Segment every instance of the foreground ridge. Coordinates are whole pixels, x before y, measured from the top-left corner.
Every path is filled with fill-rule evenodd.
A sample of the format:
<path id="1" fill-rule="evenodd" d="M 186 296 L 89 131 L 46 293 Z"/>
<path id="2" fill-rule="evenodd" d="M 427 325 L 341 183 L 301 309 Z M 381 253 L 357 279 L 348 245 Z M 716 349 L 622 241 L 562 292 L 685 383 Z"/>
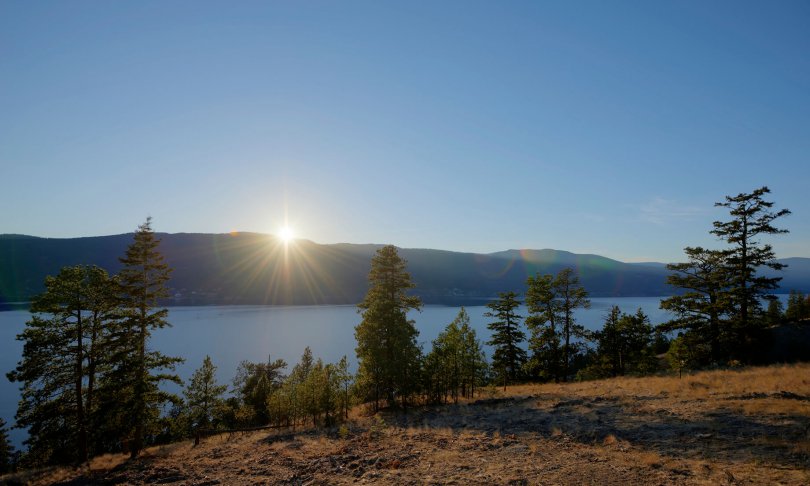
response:
<path id="1" fill-rule="evenodd" d="M 468 484 L 631 484 L 809 484 L 810 470 L 810 364 L 702 372 L 679 379 L 675 377 L 624 378 L 569 384 L 526 385 L 487 390 L 478 398 L 457 405 L 424 407 L 404 414 L 391 412 L 362 417 L 363 406 L 355 409 L 347 428 L 297 433 L 261 431 L 219 435 L 205 439 L 197 446 L 188 441 L 146 450 L 142 459 L 128 461 L 124 455 L 98 457 L 82 470 L 60 469 L 0 479 L 38 484 L 254 484 L 258 482 L 301 484 L 346 484 L 358 482 L 385 484 L 449 483 Z"/>

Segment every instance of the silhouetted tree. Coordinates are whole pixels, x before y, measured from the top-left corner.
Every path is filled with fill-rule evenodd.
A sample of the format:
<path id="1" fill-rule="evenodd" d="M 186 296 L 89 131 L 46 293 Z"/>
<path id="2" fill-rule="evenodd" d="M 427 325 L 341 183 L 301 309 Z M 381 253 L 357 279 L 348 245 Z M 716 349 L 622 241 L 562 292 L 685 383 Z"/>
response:
<path id="1" fill-rule="evenodd" d="M 124 433 L 129 436 L 129 450 L 132 457 L 136 457 L 145 445 L 147 434 L 153 433 L 158 420 L 161 406 L 168 402 L 179 402 L 179 398 L 160 389 L 158 384 L 167 380 L 182 384 L 178 376 L 160 370 L 173 370 L 176 364 L 182 362 L 181 358 L 169 357 L 147 347 L 153 331 L 167 326 L 168 309 L 158 307 L 160 299 L 168 297 L 167 284 L 171 270 L 158 250 L 159 242 L 151 227 L 151 217 L 134 233 L 134 241 L 127 249 L 124 257 L 120 259 L 123 267 L 119 274 L 120 288 L 120 303 L 125 317 L 116 337 L 117 351 L 116 367 L 111 377 L 120 386 L 114 397 L 109 397 L 111 406 L 117 405 L 122 408 L 121 425 L 126 429 Z"/>
<path id="2" fill-rule="evenodd" d="M 24 342 L 22 359 L 14 370 L 7 375 L 9 380 L 22 383 L 22 396 L 17 413 L 17 425 L 30 429 L 25 443 L 29 446 L 28 460 L 35 465 L 70 462 L 85 462 L 90 454 L 90 432 L 99 421 L 95 418 L 96 405 L 91 400 L 98 363 L 104 359 L 108 310 L 112 306 L 109 279 L 105 271 L 95 266 L 63 267 L 57 276 L 45 278 L 45 292 L 34 299 L 31 306 L 33 316 L 17 339 Z"/>
<path id="3" fill-rule="evenodd" d="M 530 359 L 525 366 L 530 376 L 544 380 L 552 379 L 559 382 L 562 366 L 561 334 L 560 327 L 564 319 L 561 302 L 557 297 L 553 275 L 538 275 L 534 277 L 530 276 L 527 281 L 526 303 L 528 315 L 526 319 L 526 325 L 530 332 L 529 345 Z"/>
<path id="4" fill-rule="evenodd" d="M 580 285 L 579 280 L 572 268 L 565 268 L 558 273 L 554 280 L 554 292 L 560 302 L 560 314 L 562 318 L 561 326 L 563 338 L 563 378 L 566 382 L 569 376 L 572 357 L 577 354 L 580 345 L 572 342 L 572 338 L 589 338 L 588 334 L 584 327 L 576 322 L 574 311 L 578 308 L 590 308 L 590 303 L 588 299 L 586 290 Z"/>
<path id="5" fill-rule="evenodd" d="M 420 374 L 421 351 L 416 342 L 418 334 L 413 321 L 407 318 L 407 312 L 412 309 L 421 310 L 421 302 L 418 297 L 410 296 L 405 293 L 414 286 L 406 269 L 406 262 L 400 258 L 395 247 L 388 245 L 378 250 L 372 261 L 369 276 L 370 288 L 364 299 L 358 306 L 363 321 L 355 328 L 356 350 L 359 364 L 358 381 L 365 397 L 374 401 L 375 410 L 379 410 L 379 400 L 386 397 L 392 406 L 400 399 L 404 407 L 407 403 L 407 398 L 417 390 Z"/>
<path id="6" fill-rule="evenodd" d="M 490 310 L 483 315 L 497 319 L 486 326 L 492 331 L 492 336 L 488 344 L 494 347 L 492 362 L 493 371 L 498 374 L 504 386 L 521 378 L 523 365 L 526 361 L 526 351 L 520 346 L 526 339 L 525 334 L 520 329 L 520 321 L 522 317 L 515 312 L 520 305 L 515 292 L 499 292 L 499 299 L 486 305 Z"/>
<path id="7" fill-rule="evenodd" d="M 597 351 L 597 358 L 610 376 L 622 376 L 629 372 L 642 373 L 652 371 L 655 359 L 651 345 L 653 341 L 653 328 L 648 318 L 640 308 L 634 315 L 621 313 L 618 306 L 613 306 L 606 318 L 602 329 L 593 334 L 598 344 Z"/>
<path id="8" fill-rule="evenodd" d="M 729 286 L 729 276 L 727 269 L 726 255 L 723 251 L 709 250 L 698 247 L 688 247 L 684 250 L 688 258 L 689 262 L 667 265 L 667 269 L 677 272 L 668 276 L 667 282 L 671 285 L 686 290 L 684 293 L 661 300 L 660 307 L 675 314 L 676 318 L 658 327 L 663 331 L 682 330 L 692 333 L 696 339 L 704 339 L 710 347 L 710 358 L 712 362 L 718 362 L 727 357 L 727 352 L 721 351 L 721 341 L 728 341 L 728 330 L 723 328 L 724 320 L 731 311 L 732 301 Z"/>
<path id="9" fill-rule="evenodd" d="M 768 303 L 767 309 L 765 313 L 766 322 L 768 326 L 776 326 L 781 324 L 785 319 L 785 315 L 781 301 L 777 299 L 771 299 Z"/>
<path id="10" fill-rule="evenodd" d="M 781 271 L 786 265 L 776 262 L 771 245 L 761 243 L 758 238 L 763 235 L 783 234 L 789 231 L 773 226 L 774 219 L 791 214 L 787 208 L 772 213 L 773 202 L 766 201 L 762 198 L 771 191 L 764 186 L 749 193 L 741 193 L 736 196 L 726 196 L 724 202 L 715 203 L 716 206 L 728 208 L 731 217 L 730 221 L 715 221 L 712 232 L 731 246 L 726 252 L 725 261 L 730 293 L 734 307 L 733 323 L 741 339 L 760 323 L 752 322 L 752 316 L 761 312 L 761 298 L 772 298 L 768 292 L 778 287 L 779 277 L 765 277 L 756 273 L 762 266 Z"/>
<path id="11" fill-rule="evenodd" d="M 810 318 L 810 296 L 806 296 L 799 292 L 792 290 L 789 295 L 788 299 L 787 308 L 785 312 L 785 320 L 792 322 L 798 322 L 804 319 Z"/>

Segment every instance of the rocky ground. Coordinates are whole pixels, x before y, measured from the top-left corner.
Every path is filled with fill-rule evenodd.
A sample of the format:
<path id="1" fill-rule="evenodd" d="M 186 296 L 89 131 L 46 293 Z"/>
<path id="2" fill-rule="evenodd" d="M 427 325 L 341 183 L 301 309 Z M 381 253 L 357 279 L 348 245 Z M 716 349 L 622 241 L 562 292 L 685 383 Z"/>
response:
<path id="1" fill-rule="evenodd" d="M 81 470 L 59 470 L 21 477 L 32 484 L 163 484 L 186 485 L 242 484 L 336 484 L 359 483 L 384 484 L 744 484 L 810 484 L 810 365 L 698 373 L 685 377 L 620 379 L 562 385 L 519 386 L 504 391 L 491 389 L 478 399 L 454 405 L 423 407 L 405 414 L 381 414 L 353 419 L 346 430 L 310 431 L 300 434 L 257 432 L 211 436 L 195 447 L 191 441 L 154 448 L 134 462 L 122 456 L 104 456 Z"/>

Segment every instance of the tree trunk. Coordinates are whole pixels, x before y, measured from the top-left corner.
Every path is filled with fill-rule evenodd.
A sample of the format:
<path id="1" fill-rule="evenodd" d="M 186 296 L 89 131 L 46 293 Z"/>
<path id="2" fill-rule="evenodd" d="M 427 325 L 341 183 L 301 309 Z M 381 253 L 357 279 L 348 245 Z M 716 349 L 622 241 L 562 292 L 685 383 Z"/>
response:
<path id="1" fill-rule="evenodd" d="M 87 462 L 88 458 L 88 450 L 87 429 L 85 419 L 83 388 L 83 326 L 81 309 L 77 314 L 77 337 L 76 342 L 77 350 L 76 357 L 75 384 L 78 430 L 79 435 L 78 440 L 78 462 L 81 463 Z"/>

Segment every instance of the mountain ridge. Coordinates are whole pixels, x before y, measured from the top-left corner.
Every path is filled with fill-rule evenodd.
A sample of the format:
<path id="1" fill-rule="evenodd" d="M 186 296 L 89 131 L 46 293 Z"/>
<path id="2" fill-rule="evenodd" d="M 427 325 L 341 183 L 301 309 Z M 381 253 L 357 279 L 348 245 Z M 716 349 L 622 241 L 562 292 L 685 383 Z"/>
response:
<path id="1" fill-rule="evenodd" d="M 348 243 L 320 244 L 302 238 L 286 246 L 278 237 L 261 233 L 242 232 L 238 233 L 157 233 L 166 262 L 174 269 L 171 282 L 172 304 L 355 304 L 363 298 L 368 287 L 367 276 L 374 251 L 385 245 Z M 458 305 L 485 302 L 501 291 L 524 292 L 526 278 L 537 273 L 555 273 L 563 268 L 572 267 L 592 297 L 670 296 L 675 290 L 666 284 L 666 264 L 654 262 L 629 263 L 593 254 L 578 254 L 563 250 L 545 249 L 513 249 L 489 253 L 460 252 L 422 248 L 400 248 L 400 255 L 408 261 L 408 269 L 416 285 L 414 292 L 426 303 Z M 95 264 L 111 272 L 120 270 L 119 258 L 132 240 L 132 232 L 114 235 L 71 238 L 47 238 L 25 235 L 0 235 L 0 303 L 25 301 L 42 291 L 44 276 L 56 274 L 64 265 Z M 793 257 L 779 260 L 789 265 L 783 280 L 783 290 L 810 291 L 810 258 Z"/>

